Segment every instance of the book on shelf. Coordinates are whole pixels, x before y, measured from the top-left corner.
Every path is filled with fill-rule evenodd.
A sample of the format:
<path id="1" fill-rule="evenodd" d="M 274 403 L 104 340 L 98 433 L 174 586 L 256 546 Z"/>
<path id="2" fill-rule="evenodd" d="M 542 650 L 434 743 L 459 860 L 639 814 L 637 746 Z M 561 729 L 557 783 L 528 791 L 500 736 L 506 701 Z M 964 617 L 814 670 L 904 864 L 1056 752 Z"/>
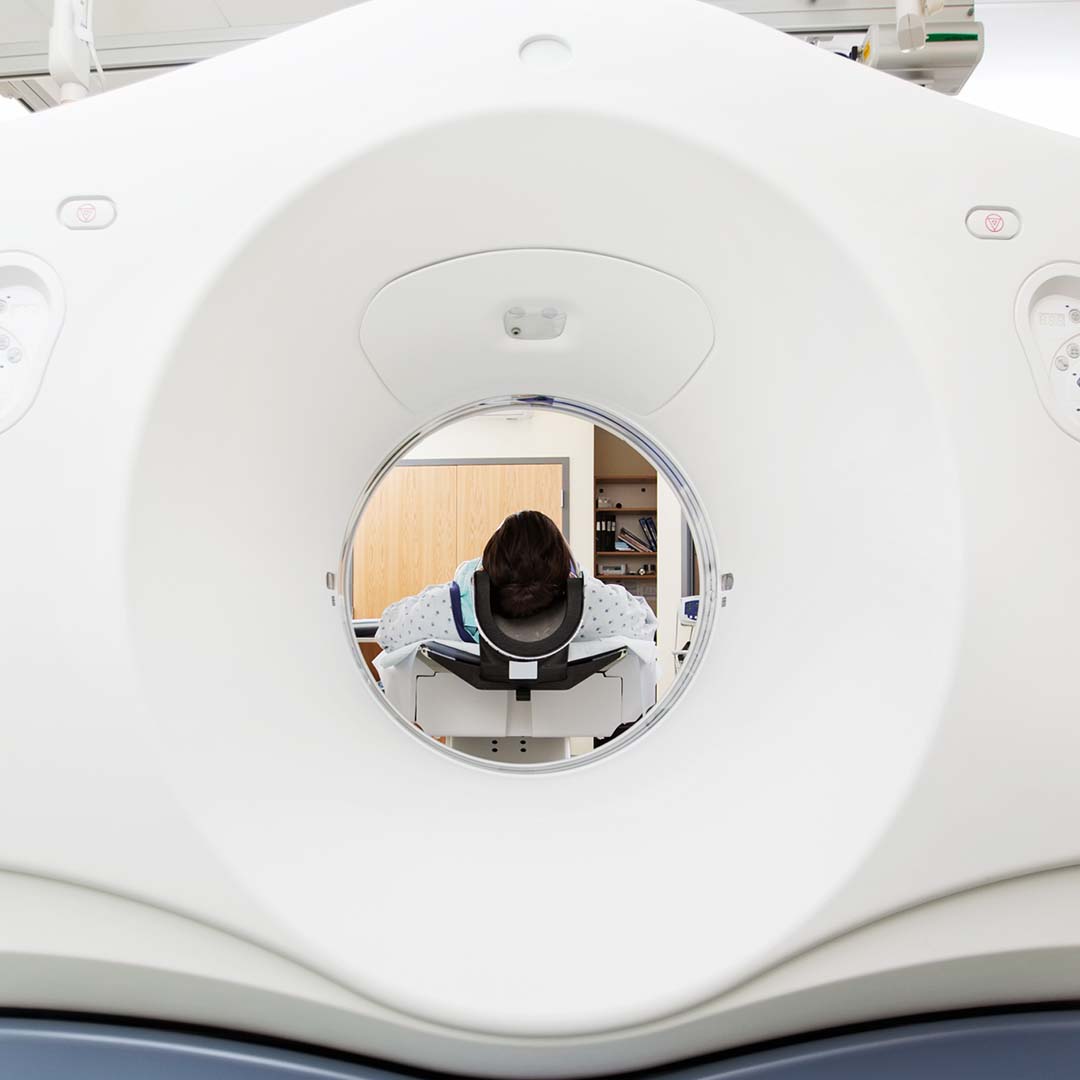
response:
<path id="1" fill-rule="evenodd" d="M 654 549 L 649 546 L 647 542 L 624 527 L 620 527 L 617 538 L 629 544 L 633 550 L 642 553 L 651 553 Z"/>

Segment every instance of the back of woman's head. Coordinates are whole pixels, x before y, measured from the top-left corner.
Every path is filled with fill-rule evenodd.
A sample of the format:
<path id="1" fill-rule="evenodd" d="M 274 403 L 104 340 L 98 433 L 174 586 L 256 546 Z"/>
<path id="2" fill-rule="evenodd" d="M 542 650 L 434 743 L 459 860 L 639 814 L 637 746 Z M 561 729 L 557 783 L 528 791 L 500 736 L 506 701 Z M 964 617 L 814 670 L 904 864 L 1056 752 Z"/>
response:
<path id="1" fill-rule="evenodd" d="M 571 552 L 560 530 L 551 519 L 539 511 L 529 510 L 509 515 L 488 541 L 482 556 L 482 564 L 491 581 L 493 607 L 498 614 L 514 618 L 523 618 L 546 609 L 566 595 L 566 582 L 572 571 L 573 563 Z"/>

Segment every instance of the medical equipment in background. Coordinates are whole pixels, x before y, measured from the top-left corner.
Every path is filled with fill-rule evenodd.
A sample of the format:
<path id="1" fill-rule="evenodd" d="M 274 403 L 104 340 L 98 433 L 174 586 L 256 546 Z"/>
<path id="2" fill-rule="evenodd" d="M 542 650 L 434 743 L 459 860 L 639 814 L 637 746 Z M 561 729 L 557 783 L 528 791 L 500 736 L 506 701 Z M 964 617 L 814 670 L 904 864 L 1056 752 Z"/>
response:
<path id="1" fill-rule="evenodd" d="M 983 56 L 983 25 L 975 20 L 971 0 L 946 0 L 926 7 L 923 0 L 784 0 L 766 5 L 757 0 L 701 0 L 739 14 L 814 45 L 949 95 L 958 93 Z M 112 86 L 122 86 L 222 54 L 281 31 L 292 17 L 306 17 L 311 5 L 275 6 L 272 25 L 256 23 L 259 8 L 248 8 L 235 25 L 224 27 L 216 7 L 186 9 L 176 26 L 148 33 L 137 6 L 112 10 L 111 34 L 101 36 L 101 56 Z M 44 42 L 0 42 L 0 95 L 11 97 L 36 112 L 61 102 L 57 63 Z M 89 25 L 84 7 L 93 0 L 55 0 L 58 12 L 73 10 L 74 22 L 54 17 L 54 33 L 62 33 L 73 60 L 76 85 L 87 85 L 90 73 L 83 42 Z M 921 30 L 927 40 L 917 48 L 897 41 L 900 26 L 913 26 L 916 34 Z M 350 0 L 320 5 L 321 14 L 333 6 L 345 7 Z"/>
<path id="2" fill-rule="evenodd" d="M 676 635 L 676 647 L 674 654 L 676 670 L 680 669 L 684 663 L 693 645 L 697 628 L 701 599 L 699 595 L 680 598 L 677 618 Z"/>
<path id="3" fill-rule="evenodd" d="M 982 57 L 984 47 L 983 26 L 978 23 L 966 22 L 948 23 L 930 23 L 929 32 L 924 28 L 924 43 L 916 47 L 904 47 L 899 30 L 891 24 L 875 24 L 869 27 L 861 44 L 852 50 L 853 58 L 864 64 L 945 93 L 957 94 Z"/>
<path id="4" fill-rule="evenodd" d="M 516 763 L 569 760 L 572 737 L 610 738 L 619 727 L 634 724 L 656 701 L 656 648 L 654 643 L 618 638 L 572 643 L 584 617 L 583 577 L 569 578 L 566 600 L 528 619 L 505 619 L 492 610 L 490 580 L 482 570 L 475 573 L 475 609 L 480 637 L 479 643 L 428 641 L 381 654 L 374 661 L 389 701 L 400 714 L 434 738 L 446 738 L 451 747 L 474 756 Z"/>
<path id="5" fill-rule="evenodd" d="M 1080 520 L 1080 217 L 1080 143 L 904 85 L 700 2 L 628 0 L 376 0 L 228 55 L 5 127 L 0 390 L 6 425 L 0 435 L 0 821 L 0 977 L 0 1006 L 219 1027 L 473 1076 L 596 1076 L 906 1014 L 1080 1000 L 1079 686 L 1075 658 Z M 554 409 L 589 418 L 645 448 L 683 505 L 702 564 L 698 643 L 654 715 L 583 761 L 504 769 L 449 751 L 395 719 L 357 659 L 343 569 L 363 501 L 399 455 L 439 426 L 486 408 Z M 553 948 L 480 947 L 477 928 L 497 909 L 575 931 Z M 506 334 L 503 314 L 516 307 L 566 312 L 559 336 L 526 341 Z M 719 615 L 720 567 L 736 574 L 739 598 Z M 859 130 L 859 140 L 823 140 L 822 130 Z"/>
<path id="6" fill-rule="evenodd" d="M 684 665 L 695 643 L 702 609 L 702 596 L 698 594 L 680 598 L 676 620 L 674 662 L 676 672 Z M 721 610 L 727 607 L 735 584 L 734 574 L 727 572 L 718 573 L 719 594 L 718 605 Z"/>

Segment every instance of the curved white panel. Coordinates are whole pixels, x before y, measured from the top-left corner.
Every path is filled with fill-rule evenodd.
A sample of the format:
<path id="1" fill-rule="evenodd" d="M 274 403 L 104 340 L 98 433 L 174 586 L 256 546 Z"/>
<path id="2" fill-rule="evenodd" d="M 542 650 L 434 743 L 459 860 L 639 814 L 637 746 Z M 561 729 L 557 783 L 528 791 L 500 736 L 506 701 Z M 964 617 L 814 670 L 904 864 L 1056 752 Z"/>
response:
<path id="1" fill-rule="evenodd" d="M 640 414 L 649 414 L 674 395 L 700 365 L 712 346 L 715 331 L 705 303 L 696 291 L 672 275 L 623 259 L 580 251 L 521 249 L 472 254 L 426 267 L 389 282 L 373 299 L 363 318 L 360 343 L 381 379 L 398 399 L 415 410 L 431 409 L 447 399 L 474 400 L 487 394 L 560 393 L 572 380 L 581 396 Z M 539 338 L 518 335 L 506 316 L 517 309 L 523 313 L 548 311 L 561 332 Z"/>
<path id="2" fill-rule="evenodd" d="M 132 661 L 176 802 L 267 919 L 283 951 L 368 998 L 432 1023 L 503 1035 L 569 1037 L 661 1018 L 744 978 L 823 904 L 896 812 L 938 727 L 955 652 L 963 561 L 951 457 L 930 386 L 892 311 L 845 250 L 771 191 L 758 192 L 777 228 L 711 280 L 709 298 L 741 332 L 672 399 L 636 426 L 667 449 L 693 484 L 740 589 L 707 658 L 672 710 L 640 740 L 594 767 L 530 777 L 482 773 L 411 738 L 387 715 L 345 644 L 345 597 L 333 608 L 323 578 L 336 565 L 354 502 L 374 469 L 417 423 L 364 362 L 347 306 L 352 293 L 384 266 L 375 241 L 393 251 L 410 193 L 388 194 L 377 210 L 388 226 L 321 233 L 318 258 L 283 287 L 264 267 L 286 265 L 312 215 L 339 220 L 376 175 L 412 175 L 426 142 L 415 137 L 379 152 L 287 208 L 221 271 L 167 354 L 123 483 L 128 514 L 125 573 Z M 567 981 L 568 958 L 559 949 L 534 949 L 524 967 L 516 950 L 476 948 L 475 928 L 495 897 L 521 897 L 546 925 L 577 926 L 583 896 L 605 921 Z M 530 351 L 519 373 L 580 402 L 607 378 L 606 403 L 623 392 L 626 337 L 600 338 L 556 379 L 539 359 L 563 338 L 520 342 L 508 338 L 500 298 L 490 332 Z M 400 359 L 420 394 L 487 399 L 507 390 L 503 366 L 447 360 L 460 347 L 453 326 Z M 582 232 L 625 221 L 625 208 L 605 194 L 641 153 L 609 137 L 607 174 L 593 172 L 587 200 L 576 177 L 558 191 L 562 222 Z M 557 177 L 530 169 L 470 213 L 511 233 L 523 198 L 550 198 Z M 513 123 L 491 116 L 452 133 L 482 173 L 494 170 Z M 461 230 L 470 180 L 440 189 L 456 218 L 430 206 L 426 245 Z M 590 118 L 560 123 L 559 137 L 598 142 L 605 129 Z M 647 389 L 668 379 L 662 360 L 641 379 Z M 536 139 L 534 164 L 558 159 Z M 415 933 L 429 921 L 463 932 Z M 710 159 L 698 151 L 688 164 L 702 171 Z M 413 316 L 397 311 L 403 338 Z M 719 227 L 699 208 L 700 228 Z M 673 184 L 688 161 L 671 163 Z M 652 793 L 639 808 L 629 792 Z"/>

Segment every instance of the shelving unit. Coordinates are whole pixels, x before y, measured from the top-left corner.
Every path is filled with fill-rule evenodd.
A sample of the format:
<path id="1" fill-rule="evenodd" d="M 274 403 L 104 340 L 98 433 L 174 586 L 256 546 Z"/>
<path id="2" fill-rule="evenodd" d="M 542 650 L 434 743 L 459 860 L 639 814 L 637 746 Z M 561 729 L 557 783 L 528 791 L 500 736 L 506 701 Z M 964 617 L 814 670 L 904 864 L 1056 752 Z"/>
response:
<path id="1" fill-rule="evenodd" d="M 625 528 L 646 542 L 651 538 L 644 536 L 639 517 L 650 516 L 655 529 L 657 506 L 657 479 L 654 473 L 598 475 L 594 479 L 594 512 L 596 519 L 596 534 L 594 574 L 602 580 L 618 582 L 634 594 L 643 596 L 656 610 L 656 567 L 657 551 L 615 550 L 614 542 L 620 528 Z M 644 565 L 650 569 L 648 573 L 602 573 L 603 567 L 621 565 L 627 567 Z M 601 499 L 610 504 L 601 506 Z"/>

